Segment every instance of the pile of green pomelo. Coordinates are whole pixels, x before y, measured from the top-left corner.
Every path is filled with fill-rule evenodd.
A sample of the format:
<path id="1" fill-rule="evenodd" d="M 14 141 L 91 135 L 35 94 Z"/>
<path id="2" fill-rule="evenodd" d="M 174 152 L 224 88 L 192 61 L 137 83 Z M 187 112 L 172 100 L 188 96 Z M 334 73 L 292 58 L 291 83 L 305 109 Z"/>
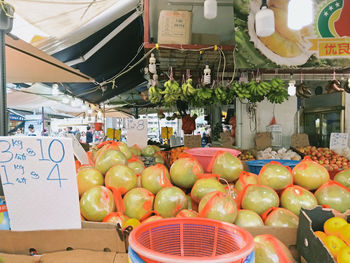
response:
<path id="1" fill-rule="evenodd" d="M 334 180 L 330 180 L 328 172 L 323 166 L 307 158 L 295 166 L 292 170 L 275 161 L 268 163 L 263 167 L 258 175 L 244 171 L 242 162 L 232 154 L 223 150 L 218 152 L 211 161 L 209 167 L 210 173 L 205 173 L 200 163 L 190 155 L 185 154 L 173 163 L 169 169 L 163 164 L 164 160 L 158 147 L 148 146 L 141 150 L 136 146 L 130 147 L 121 142 L 108 142 L 101 145 L 90 153 L 90 165 L 80 167 L 77 172 L 82 220 L 115 223 L 119 223 L 123 228 L 129 225 L 137 226 L 133 222 L 147 222 L 164 218 L 177 217 L 201 217 L 219 220 L 235 224 L 241 227 L 271 226 L 280 227 L 298 227 L 298 218 L 301 208 L 310 209 L 318 205 L 329 207 L 341 213 L 350 209 L 350 169 L 346 169 L 335 176 Z M 261 245 L 265 241 L 264 237 L 255 238 L 257 257 L 263 257 L 264 253 Z M 141 156 L 158 158 L 157 164 L 146 168 L 141 160 Z M 286 253 L 290 253 L 287 248 L 283 248 Z"/>

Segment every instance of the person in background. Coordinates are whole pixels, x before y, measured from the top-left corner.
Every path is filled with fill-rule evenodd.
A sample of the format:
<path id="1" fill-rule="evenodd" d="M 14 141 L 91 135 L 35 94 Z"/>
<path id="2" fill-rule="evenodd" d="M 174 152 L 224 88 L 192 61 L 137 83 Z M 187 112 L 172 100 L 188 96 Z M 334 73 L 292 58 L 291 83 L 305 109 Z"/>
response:
<path id="1" fill-rule="evenodd" d="M 87 137 L 86 136 L 86 132 L 84 131 L 82 131 L 80 138 L 80 142 L 82 143 L 86 143 Z"/>
<path id="2" fill-rule="evenodd" d="M 17 132 L 13 135 L 16 136 L 23 136 L 22 129 L 19 128 L 15 131 Z"/>
<path id="3" fill-rule="evenodd" d="M 93 141 L 93 135 L 91 131 L 91 127 L 89 126 L 87 127 L 86 138 L 86 143 L 92 143 Z"/>
<path id="4" fill-rule="evenodd" d="M 80 129 L 76 129 L 74 133 L 77 140 L 80 141 L 81 134 L 79 130 Z"/>
<path id="5" fill-rule="evenodd" d="M 28 127 L 29 131 L 28 132 L 28 136 L 36 136 L 35 130 L 33 125 L 31 123 Z"/>
<path id="6" fill-rule="evenodd" d="M 67 130 L 68 134 L 74 134 L 73 131 L 72 127 L 68 127 Z"/>
<path id="7" fill-rule="evenodd" d="M 46 128 L 44 128 L 42 136 L 48 136 L 48 133 Z"/>

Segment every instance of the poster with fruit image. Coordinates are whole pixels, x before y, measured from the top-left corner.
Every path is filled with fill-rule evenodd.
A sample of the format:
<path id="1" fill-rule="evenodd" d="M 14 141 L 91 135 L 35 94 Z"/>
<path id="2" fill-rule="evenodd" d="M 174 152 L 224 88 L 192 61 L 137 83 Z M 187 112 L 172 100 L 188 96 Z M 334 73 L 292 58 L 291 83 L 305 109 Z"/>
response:
<path id="1" fill-rule="evenodd" d="M 238 67 L 243 68 L 265 68 L 297 66 L 310 67 L 341 67 L 348 66 L 350 55 L 350 27 L 348 26 L 350 21 L 350 0 L 314 0 L 314 15 L 313 24 L 304 27 L 299 30 L 292 30 L 288 28 L 287 23 L 288 5 L 291 0 L 268 0 L 267 3 L 270 9 L 273 10 L 275 17 L 275 31 L 271 36 L 265 37 L 258 37 L 255 31 L 255 14 L 260 10 L 261 4 L 261 0 L 234 0 L 235 14 L 235 38 L 238 51 L 236 57 Z"/>

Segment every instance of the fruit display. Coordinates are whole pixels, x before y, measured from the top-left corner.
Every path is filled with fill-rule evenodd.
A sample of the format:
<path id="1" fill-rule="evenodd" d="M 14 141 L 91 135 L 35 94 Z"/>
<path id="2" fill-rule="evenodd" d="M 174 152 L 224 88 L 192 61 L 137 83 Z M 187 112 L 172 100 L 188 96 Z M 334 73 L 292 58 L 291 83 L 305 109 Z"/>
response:
<path id="1" fill-rule="evenodd" d="M 293 176 L 292 176 L 290 168 L 284 166 L 278 162 L 274 161 L 271 161 L 271 162 L 264 165 L 261 169 L 258 177 L 259 181 L 259 184 L 268 186 L 272 188 L 277 191 L 282 190 L 293 183 Z"/>
<path id="2" fill-rule="evenodd" d="M 135 219 L 139 220 L 145 216 L 147 214 L 152 211 L 154 199 L 154 195 L 149 191 L 147 189 L 141 188 L 134 188 L 125 194 L 123 200 L 125 211 L 125 215 L 126 215 L 131 218 L 135 218 Z"/>
<path id="3" fill-rule="evenodd" d="M 184 209 L 182 210 L 178 213 L 177 213 L 176 217 L 198 217 L 198 212 L 194 211 L 195 210 Z"/>
<path id="4" fill-rule="evenodd" d="M 252 103 L 260 102 L 264 100 L 265 98 L 272 103 L 281 103 L 288 99 L 288 94 L 285 81 L 277 77 L 269 81 L 262 81 L 253 79 L 248 83 L 241 82 L 237 81 L 227 84 L 218 83 L 212 87 L 210 87 L 201 83 L 194 84 L 192 79 L 189 78 L 180 86 L 178 82 L 171 76 L 170 79 L 165 82 L 163 87 L 155 85 L 151 86 L 148 91 L 149 95 L 149 101 L 154 104 L 161 104 L 168 107 L 176 105 L 179 102 L 184 102 L 190 105 L 200 107 L 213 102 L 218 104 L 227 105 L 232 104 L 236 98 L 243 100 L 247 100 Z"/>
<path id="5" fill-rule="evenodd" d="M 272 149 L 273 148 L 269 147 L 264 150 L 257 153 L 257 159 L 260 160 L 273 159 L 292 160 L 299 160 L 302 158 L 297 153 L 291 150 L 288 150 L 284 148 L 282 148 L 277 151 L 272 150 Z"/>
<path id="6" fill-rule="evenodd" d="M 315 196 L 317 199 L 319 204 L 322 205 L 326 205 L 333 209 L 334 209 L 342 213 L 350 209 L 350 190 L 341 184 L 334 181 L 330 181 L 330 182 L 324 184 L 315 192 Z"/>
<path id="7" fill-rule="evenodd" d="M 108 187 L 112 187 L 119 190 L 122 195 L 134 188 L 137 187 L 137 177 L 135 173 L 132 169 L 127 166 L 123 165 L 115 165 L 109 169 L 105 176 L 105 185 Z"/>
<path id="8" fill-rule="evenodd" d="M 120 212 L 112 212 L 105 217 L 102 222 L 110 223 L 115 224 L 120 224 L 120 226 L 123 226 L 129 218 L 127 216 Z"/>
<path id="9" fill-rule="evenodd" d="M 135 157 L 130 159 L 129 159 L 127 164 L 129 168 L 130 168 L 134 171 L 136 175 L 141 175 L 141 174 L 145 168 L 145 166 L 143 162 L 139 159 Z"/>
<path id="10" fill-rule="evenodd" d="M 234 223 L 236 225 L 242 227 L 253 227 L 264 226 L 264 223 L 262 219 L 258 214 L 253 211 L 249 210 L 242 209 L 238 211 L 237 217 Z"/>
<path id="11" fill-rule="evenodd" d="M 305 188 L 309 190 L 315 190 L 325 183 L 329 181 L 330 177 L 328 171 L 321 165 L 313 161 L 308 157 L 305 157 L 303 161 L 302 161 L 294 167 L 292 173 L 294 177 L 294 183 Z"/>
<path id="12" fill-rule="evenodd" d="M 115 201 L 112 192 L 104 186 L 95 186 L 85 192 L 82 196 L 80 200 L 80 208 L 82 216 L 86 219 L 90 221 L 101 221 L 110 213 L 115 211 Z"/>
<path id="13" fill-rule="evenodd" d="M 340 217 L 331 217 L 324 222 L 323 227 L 323 231 L 315 231 L 314 233 L 320 240 L 324 245 L 337 263 L 346 263 L 350 262 L 350 231 L 350 225 L 344 218 Z"/>
<path id="14" fill-rule="evenodd" d="M 248 185 L 251 184 L 258 184 L 258 180 L 259 180 L 257 175 L 256 174 L 243 171 L 242 171 L 240 175 L 238 180 L 236 182 L 235 187 L 239 193 L 241 191 Z"/>
<path id="15" fill-rule="evenodd" d="M 183 188 L 191 188 L 197 180 L 198 179 L 200 174 L 203 174 L 203 169 L 200 163 L 196 160 L 192 158 L 187 157 L 185 158 L 181 158 L 174 162 L 170 169 L 170 173 L 171 179 L 175 185 L 176 185 Z"/>
<path id="16" fill-rule="evenodd" d="M 127 162 L 127 159 L 123 153 L 121 151 L 113 149 L 108 149 L 108 145 L 107 147 L 105 146 L 105 147 L 100 149 L 97 156 L 95 164 L 95 168 L 101 172 L 103 174 L 105 174 L 109 169 L 115 165 L 119 164 L 123 164 L 124 166 Z"/>
<path id="17" fill-rule="evenodd" d="M 240 192 L 241 198 L 241 204 L 242 208 L 254 211 L 260 215 L 269 209 L 273 207 L 279 207 L 279 197 L 277 193 L 271 188 L 267 186 L 257 185 L 248 185 Z"/>
<path id="18" fill-rule="evenodd" d="M 91 167 L 82 167 L 78 170 L 77 179 L 79 196 L 80 196 L 85 192 L 90 189 L 96 186 L 103 186 L 104 182 L 104 178 L 102 174 L 96 169 Z"/>
<path id="19" fill-rule="evenodd" d="M 283 227 L 297 227 L 299 219 L 298 216 L 293 213 L 287 209 L 274 207 L 266 211 L 262 216 L 264 218 L 264 222 L 266 226 Z"/>
<path id="20" fill-rule="evenodd" d="M 157 164 L 149 167 L 144 170 L 141 175 L 141 183 L 142 187 L 148 190 L 154 194 L 157 194 L 163 187 L 172 186 L 171 182 L 170 181 L 170 175 L 167 168 L 163 165 L 161 164 Z"/>
<path id="21" fill-rule="evenodd" d="M 177 159 L 181 158 L 180 157 L 184 152 L 184 151 L 188 149 L 188 147 L 177 147 L 173 149 L 170 152 L 169 162 L 171 166 Z"/>
<path id="22" fill-rule="evenodd" d="M 291 253 L 287 247 L 278 239 L 271 235 L 266 234 L 264 235 L 259 235 L 254 237 L 255 249 L 255 263 L 282 263 L 280 262 L 287 263 L 294 263 L 295 261 Z"/>
<path id="23" fill-rule="evenodd" d="M 184 209 L 188 209 L 188 203 L 187 198 L 185 194 L 180 188 L 176 187 L 172 186 L 174 187 L 165 187 L 158 192 L 155 199 L 154 206 L 154 210 L 161 216 L 165 218 L 172 217 L 176 217 L 177 213 Z"/>
<path id="24" fill-rule="evenodd" d="M 296 149 L 303 154 L 309 156 L 313 161 L 317 162 L 322 165 L 329 171 L 331 171 L 341 169 L 345 169 L 350 168 L 350 163 L 348 159 L 347 158 L 328 148 L 318 148 L 314 146 L 308 146 L 304 147 L 300 147 Z"/>
<path id="25" fill-rule="evenodd" d="M 153 157 L 155 155 L 156 151 L 156 149 L 151 145 L 150 145 L 146 146 L 146 147 L 142 149 L 141 154 L 142 156 L 147 157 Z"/>
<path id="26" fill-rule="evenodd" d="M 213 158 L 209 166 L 209 170 L 210 170 L 215 174 L 220 175 L 220 177 L 228 181 L 228 182 L 232 182 L 236 180 L 240 175 L 240 174 L 243 170 L 243 165 L 241 161 L 231 153 L 227 152 L 218 152 Z"/>
<path id="27" fill-rule="evenodd" d="M 234 222 L 237 216 L 237 207 L 235 202 L 231 196 L 225 193 L 220 192 L 216 191 L 206 194 L 201 200 L 199 204 L 198 211 L 200 216 L 202 217 L 219 220 L 227 222 L 232 223 Z"/>
<path id="28" fill-rule="evenodd" d="M 238 155 L 238 158 L 242 161 L 256 160 L 255 159 L 254 153 L 248 150 L 241 150 L 241 154 Z"/>
<path id="29" fill-rule="evenodd" d="M 302 187 L 300 186 L 294 185 L 286 188 L 282 193 L 280 198 L 282 207 L 287 209 L 294 213 L 294 214 L 299 215 L 300 213 L 301 208 L 310 209 L 311 209 L 318 205 L 318 202 L 314 195 L 309 191 Z"/>
<path id="30" fill-rule="evenodd" d="M 203 197 L 207 194 L 215 191 L 219 191 L 225 193 L 225 187 L 218 180 L 218 178 L 212 176 L 207 178 L 202 178 L 196 181 L 192 188 L 191 193 L 191 197 L 195 202 L 199 203 Z"/>
<path id="31" fill-rule="evenodd" d="M 341 184 L 350 189 L 350 168 L 348 168 L 344 170 L 339 172 L 335 175 L 334 180 L 335 181 Z"/>

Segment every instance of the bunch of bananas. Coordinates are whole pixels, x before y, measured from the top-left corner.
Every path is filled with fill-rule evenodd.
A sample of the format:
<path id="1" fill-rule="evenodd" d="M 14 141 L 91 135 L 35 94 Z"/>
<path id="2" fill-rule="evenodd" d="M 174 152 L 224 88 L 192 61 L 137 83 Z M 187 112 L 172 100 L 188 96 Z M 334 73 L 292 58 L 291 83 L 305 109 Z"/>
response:
<path id="1" fill-rule="evenodd" d="M 194 100 L 189 103 L 198 106 L 203 106 L 207 104 L 207 103 L 211 103 L 210 99 L 212 98 L 212 93 L 213 93 L 212 89 L 208 88 L 209 87 L 202 86 L 202 87 L 197 89 L 196 96 L 194 96 Z"/>
<path id="2" fill-rule="evenodd" d="M 267 99 L 272 103 L 276 103 L 280 104 L 286 100 L 287 100 L 289 96 L 288 93 L 287 89 L 285 87 L 285 82 L 279 78 L 278 77 L 271 80 L 271 89 L 269 94 L 267 94 Z"/>
<path id="3" fill-rule="evenodd" d="M 221 86 L 217 86 L 214 90 L 214 101 L 218 103 L 225 104 L 226 102 L 227 97 L 226 92 L 226 88 Z"/>
<path id="4" fill-rule="evenodd" d="M 175 80 L 168 80 L 168 81 L 164 83 L 165 90 L 160 93 L 164 95 L 164 101 L 165 103 L 170 105 L 175 103 L 178 99 L 180 99 L 184 100 L 184 95 L 183 97 L 182 89 L 179 85 Z"/>
<path id="5" fill-rule="evenodd" d="M 252 96 L 265 96 L 270 92 L 271 88 L 272 85 L 269 83 L 265 81 L 257 82 L 253 80 L 251 80 L 248 84 L 248 86 L 250 90 Z"/>
<path id="6" fill-rule="evenodd" d="M 151 86 L 148 91 L 149 93 L 149 99 L 151 103 L 156 104 L 160 103 L 162 99 L 162 93 L 161 95 L 162 90 L 159 87 L 155 86 Z"/>
<path id="7" fill-rule="evenodd" d="M 248 85 L 247 85 L 243 83 L 234 82 L 232 86 L 232 88 L 237 98 L 238 97 L 240 99 L 250 99 L 251 95 Z"/>
<path id="8" fill-rule="evenodd" d="M 186 82 L 183 83 L 181 89 L 182 87 L 182 93 L 185 98 L 191 97 L 191 96 L 195 95 L 196 91 L 196 90 L 192 85 L 192 79 L 189 78 Z"/>

